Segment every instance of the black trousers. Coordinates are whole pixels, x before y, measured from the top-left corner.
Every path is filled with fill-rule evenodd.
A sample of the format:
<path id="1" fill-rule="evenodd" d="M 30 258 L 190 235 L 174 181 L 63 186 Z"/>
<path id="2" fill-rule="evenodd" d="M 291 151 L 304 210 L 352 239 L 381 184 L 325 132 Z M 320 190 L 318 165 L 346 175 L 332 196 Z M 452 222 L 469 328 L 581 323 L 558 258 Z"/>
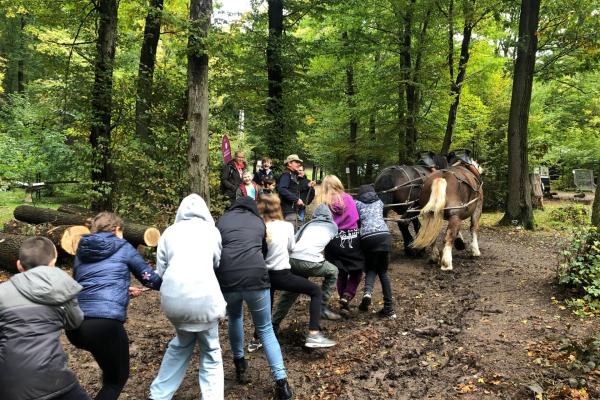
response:
<path id="1" fill-rule="evenodd" d="M 321 297 L 322 296 L 320 287 L 306 278 L 292 273 L 290 268 L 285 270 L 273 271 L 269 271 L 269 275 L 271 286 L 271 303 L 273 303 L 273 298 L 275 290 L 281 290 L 296 293 L 306 294 L 310 296 L 310 311 L 309 330 L 320 330 Z"/>
<path id="2" fill-rule="evenodd" d="M 69 391 L 61 395 L 52 398 L 52 400 L 90 400 L 90 398 L 78 382 L 69 390 Z"/>
<path id="3" fill-rule="evenodd" d="M 128 337 L 122 322 L 113 319 L 91 318 L 85 318 L 82 324 L 78 329 L 66 332 L 68 339 L 74 346 L 91 352 L 102 371 L 102 387 L 96 396 L 94 400 L 117 400 L 129 377 L 129 344 Z"/>

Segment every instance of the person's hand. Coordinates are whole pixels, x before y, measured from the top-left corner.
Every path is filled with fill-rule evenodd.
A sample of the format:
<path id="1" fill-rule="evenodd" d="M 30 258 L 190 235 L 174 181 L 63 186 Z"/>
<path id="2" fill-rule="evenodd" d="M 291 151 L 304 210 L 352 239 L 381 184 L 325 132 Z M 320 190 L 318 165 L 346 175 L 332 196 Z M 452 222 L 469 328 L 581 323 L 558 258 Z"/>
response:
<path id="1" fill-rule="evenodd" d="M 299 207 L 303 207 L 304 205 L 304 201 L 303 203 L 302 199 L 298 199 L 296 203 L 296 205 Z"/>
<path id="2" fill-rule="evenodd" d="M 141 295 L 145 290 L 144 288 L 135 287 L 131 286 L 128 290 L 129 290 L 129 296 L 132 297 L 137 297 Z"/>
<path id="3" fill-rule="evenodd" d="M 314 181 L 310 181 L 308 184 L 309 187 L 314 187 L 316 184 L 316 182 Z"/>

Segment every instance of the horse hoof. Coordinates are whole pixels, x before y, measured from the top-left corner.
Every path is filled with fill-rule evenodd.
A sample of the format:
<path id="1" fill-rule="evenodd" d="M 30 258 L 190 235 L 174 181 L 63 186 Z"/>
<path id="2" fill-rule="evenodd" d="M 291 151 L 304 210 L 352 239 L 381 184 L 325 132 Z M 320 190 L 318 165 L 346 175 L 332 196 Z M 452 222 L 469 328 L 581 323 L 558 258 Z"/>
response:
<path id="1" fill-rule="evenodd" d="M 471 256 L 475 258 L 479 258 L 481 255 L 482 254 L 478 251 L 476 252 L 472 252 Z"/>
<path id="2" fill-rule="evenodd" d="M 454 241 L 454 247 L 455 249 L 460 251 L 465 250 L 466 247 L 463 239 L 459 237 L 457 237 Z"/>
<path id="3" fill-rule="evenodd" d="M 441 270 L 444 271 L 452 271 L 453 269 L 453 267 L 451 266 L 441 266 Z"/>

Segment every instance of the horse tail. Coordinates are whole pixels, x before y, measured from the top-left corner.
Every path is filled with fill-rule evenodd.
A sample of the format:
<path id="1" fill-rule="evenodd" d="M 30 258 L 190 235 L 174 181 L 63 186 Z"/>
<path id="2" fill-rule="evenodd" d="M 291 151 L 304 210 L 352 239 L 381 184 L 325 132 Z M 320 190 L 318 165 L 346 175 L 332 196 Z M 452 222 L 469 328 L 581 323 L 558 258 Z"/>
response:
<path id="1" fill-rule="evenodd" d="M 420 212 L 421 225 L 420 230 L 410 246 L 418 249 L 427 247 L 435 242 L 442 228 L 444 220 L 444 210 L 446 203 L 446 191 L 447 183 L 444 178 L 437 178 L 433 180 L 430 197 L 427 203 Z"/>

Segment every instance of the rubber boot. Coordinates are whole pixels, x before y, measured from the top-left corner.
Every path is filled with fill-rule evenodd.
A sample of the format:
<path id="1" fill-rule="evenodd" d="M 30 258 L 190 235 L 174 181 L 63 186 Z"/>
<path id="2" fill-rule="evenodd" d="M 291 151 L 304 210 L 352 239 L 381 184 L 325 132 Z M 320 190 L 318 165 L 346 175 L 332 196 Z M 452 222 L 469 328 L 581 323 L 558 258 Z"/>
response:
<path id="1" fill-rule="evenodd" d="M 277 380 L 276 383 L 276 399 L 279 400 L 287 400 L 292 399 L 292 391 L 287 379 L 283 378 L 284 379 Z"/>
<path id="2" fill-rule="evenodd" d="M 234 362 L 236 370 L 236 379 L 239 384 L 245 384 L 250 383 L 250 379 L 248 377 L 246 373 L 247 367 L 247 363 L 246 359 L 242 357 L 243 358 L 234 358 Z"/>

